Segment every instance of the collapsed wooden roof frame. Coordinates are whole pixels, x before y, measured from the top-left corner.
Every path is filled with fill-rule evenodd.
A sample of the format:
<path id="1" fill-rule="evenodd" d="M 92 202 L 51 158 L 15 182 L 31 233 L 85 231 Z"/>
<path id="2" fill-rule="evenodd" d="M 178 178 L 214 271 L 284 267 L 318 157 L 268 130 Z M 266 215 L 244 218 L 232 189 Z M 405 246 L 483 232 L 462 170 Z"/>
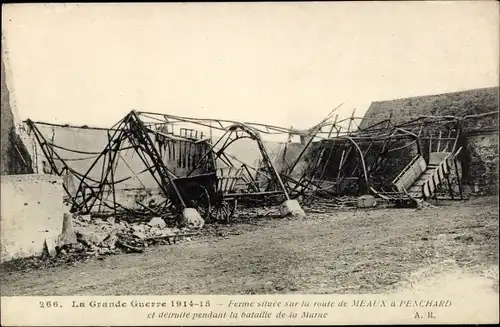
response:
<path id="1" fill-rule="evenodd" d="M 163 162 L 150 134 L 173 140 L 182 140 L 194 142 L 208 142 L 208 139 L 198 140 L 166 134 L 159 131 L 154 128 L 155 123 L 145 122 L 146 118 L 153 118 L 157 123 L 191 123 L 223 131 L 226 138 L 224 145 L 216 152 L 217 156 L 228 163 L 228 158 L 223 151 L 233 142 L 244 137 L 248 137 L 257 142 L 264 163 L 271 178 L 288 200 L 289 198 L 288 191 L 267 152 L 259 134 L 277 134 L 290 133 L 307 136 L 305 132 L 275 126 L 257 123 L 242 123 L 228 120 L 202 119 L 193 118 L 147 112 L 140 112 L 133 110 L 109 129 L 81 126 L 76 128 L 103 130 L 107 131 L 108 142 L 102 152 L 90 152 L 65 148 L 47 140 L 36 125 L 44 125 L 64 127 L 76 127 L 76 126 L 52 124 L 41 122 L 34 122 L 29 119 L 25 121 L 35 138 L 54 173 L 61 176 L 69 172 L 78 179 L 78 186 L 74 195 L 64 186 L 65 191 L 72 204 L 71 211 L 85 214 L 90 212 L 99 199 L 99 206 L 104 205 L 115 212 L 121 206 L 116 202 L 115 185 L 132 177 L 128 177 L 120 180 L 115 180 L 114 172 L 119 152 L 125 150 L 134 149 L 145 165 L 145 169 L 138 173 L 148 172 L 152 175 L 162 192 L 168 197 L 168 186 L 173 187 L 180 202 L 185 209 L 186 205 L 172 180 L 177 177 Z M 96 155 L 95 159 L 85 173 L 81 173 L 71 168 L 63 158 L 53 148 L 57 148 L 76 153 Z M 92 179 L 89 175 L 92 170 L 102 160 L 101 180 Z M 113 205 L 108 205 L 103 199 L 107 187 L 111 192 L 113 199 Z M 121 147 L 126 139 L 133 145 L 127 147 Z M 215 152 L 218 141 L 215 143 L 208 152 Z M 259 196 L 259 191 L 254 193 Z M 246 168 L 256 169 L 248 166 Z M 189 173 L 193 173 L 194 169 Z"/>
<path id="2" fill-rule="evenodd" d="M 354 117 L 354 110 L 351 116 L 340 121 L 336 120 L 325 124 L 321 127 L 329 128 L 328 137 L 320 137 L 320 142 L 331 145 L 326 162 L 328 162 L 333 148 L 340 141 L 346 142 L 348 151 L 353 151 L 357 154 L 358 162 L 349 177 L 340 174 L 342 167 L 342 157 L 338 178 L 350 178 L 357 172 L 359 178 L 363 180 L 365 185 L 359 190 L 362 194 L 372 193 L 373 189 L 370 184 L 370 174 L 382 164 L 380 158 L 384 158 L 380 152 L 376 161 L 369 169 L 365 159 L 369 149 L 377 142 L 383 142 L 383 151 L 392 152 L 415 145 L 417 153 L 421 155 L 423 151 L 421 141 L 426 140 L 432 142 L 432 131 L 439 132 L 439 136 L 434 136 L 436 140 L 441 140 L 443 129 L 458 131 L 453 136 L 451 153 L 456 151 L 459 146 L 458 142 L 463 135 L 462 125 L 467 121 L 487 117 L 498 116 L 498 111 L 461 117 L 451 116 L 419 116 L 395 125 L 390 119 L 379 120 L 365 128 L 351 128 L 360 117 Z M 310 204 L 316 193 L 321 192 L 332 195 L 329 187 L 321 187 L 325 180 L 325 167 L 321 167 L 327 146 L 322 146 L 318 159 L 313 159 L 314 164 L 309 174 L 305 174 L 299 182 L 304 179 L 312 180 L 318 171 L 321 171 L 319 179 L 316 183 L 310 183 L 299 192 L 302 194 L 309 193 L 305 204 Z M 406 145 L 392 149 L 387 146 L 392 140 L 408 139 L 412 140 Z M 483 131 L 468 131 L 468 133 L 485 133 L 498 132 L 498 127 L 494 126 Z M 348 127 L 343 129 L 338 127 L 338 122 L 349 121 Z M 369 143 L 364 153 L 361 149 L 360 144 L 365 142 Z M 303 185 L 297 182 L 296 186 Z M 331 132 L 336 129 L 336 133 Z"/>
<path id="3" fill-rule="evenodd" d="M 314 140 L 326 142 L 347 141 L 358 155 L 362 176 L 366 185 L 365 191 L 369 189 L 369 172 L 363 157 L 367 154 L 362 152 L 359 143 L 364 142 L 386 141 L 396 138 L 413 138 L 420 152 L 420 143 L 424 126 L 431 124 L 436 125 L 460 124 L 469 119 L 477 119 L 488 116 L 498 115 L 498 112 L 493 112 L 462 117 L 446 116 L 421 116 L 396 125 L 389 118 L 362 129 L 355 122 L 362 118 L 354 116 L 354 110 L 352 116 L 338 121 L 338 114 L 332 122 L 331 118 L 337 107 L 320 123 L 306 131 L 258 123 L 245 123 L 229 120 L 194 118 L 156 113 L 132 111 L 109 129 L 82 126 L 78 128 L 106 130 L 108 135 L 108 143 L 101 153 L 67 149 L 47 141 L 36 126 L 37 124 L 67 127 L 73 127 L 68 125 L 59 125 L 40 122 L 26 121 L 29 128 L 34 131 L 35 137 L 53 171 L 60 176 L 69 171 L 79 180 L 77 194 L 73 196 L 68 189 L 64 189 L 72 200 L 72 211 L 89 212 L 99 198 L 99 203 L 116 211 L 118 205 L 115 198 L 114 186 L 132 177 L 116 181 L 114 177 L 113 165 L 117 157 L 115 153 L 132 148 L 135 149 L 146 166 L 144 170 L 138 173 L 148 172 L 152 174 L 160 188 L 166 194 L 166 188 L 176 176 L 164 165 L 151 137 L 151 133 L 175 140 L 180 139 L 196 142 L 206 142 L 210 139 L 196 140 L 164 134 L 154 129 L 154 124 L 175 123 L 189 123 L 222 131 L 228 137 L 225 144 L 217 152 L 218 156 L 227 163 L 228 159 L 224 152 L 228 145 L 240 138 L 247 137 L 256 140 L 271 177 L 281 189 L 287 198 L 309 193 L 308 199 L 312 199 L 315 193 L 329 190 L 321 187 L 325 167 L 319 167 L 326 152 L 326 147 L 319 152 L 319 157 L 310 161 L 310 165 L 298 180 L 291 178 L 292 172 Z M 277 172 L 262 143 L 260 134 L 281 134 L 298 135 L 309 139 L 302 151 L 286 172 Z M 72 152 L 98 155 L 91 166 L 84 174 L 73 170 L 52 148 L 59 148 Z M 87 176 L 100 159 L 108 156 L 108 166 L 103 165 L 101 182 Z M 101 200 L 106 187 L 111 188 L 114 200 L 111 207 Z M 119 147 L 126 138 L 133 146 L 124 148 Z M 320 181 L 314 181 L 314 174 L 321 169 Z M 97 193 L 89 182 L 98 183 Z M 61 170 L 55 162 L 56 160 L 64 165 Z M 212 146 L 211 151 L 216 151 L 217 142 Z M 340 124 L 348 121 L 347 129 Z M 148 124 L 145 118 L 154 120 Z M 83 198 L 81 202 L 76 201 L 79 197 Z M 90 194 L 85 194 L 85 190 L 90 190 Z M 181 198 L 181 204 L 185 205 Z"/>
<path id="4" fill-rule="evenodd" d="M 36 125 L 41 123 L 35 123 L 30 120 L 25 121 L 33 134 L 54 173 L 60 176 L 69 172 L 79 180 L 78 186 L 74 195 L 65 186 L 64 188 L 72 203 L 71 212 L 89 213 L 98 199 L 99 206 L 103 205 L 109 207 L 103 199 L 106 188 L 109 188 L 113 197 L 113 204 L 112 208 L 116 215 L 117 207 L 115 185 L 128 179 L 131 177 L 116 181 L 114 175 L 119 151 L 134 149 L 147 168 L 142 171 L 149 171 L 164 194 L 168 193 L 167 186 L 171 185 L 176 193 L 182 206 L 186 206 L 178 190 L 172 180 L 176 176 L 163 164 L 153 141 L 148 134 L 145 126 L 139 117 L 136 111 L 132 111 L 107 131 L 108 142 L 103 150 L 97 156 L 85 173 L 81 174 L 70 167 L 53 148 L 57 147 L 71 152 L 82 153 L 84 152 L 61 147 L 47 141 Z M 92 179 L 89 175 L 93 168 L 102 160 L 101 180 Z M 125 148 L 121 146 L 126 139 L 133 145 Z M 56 164 L 56 160 L 63 165 L 62 169 Z M 96 183 L 97 187 L 93 186 L 90 182 Z M 91 154 L 89 151 L 84 153 Z"/>

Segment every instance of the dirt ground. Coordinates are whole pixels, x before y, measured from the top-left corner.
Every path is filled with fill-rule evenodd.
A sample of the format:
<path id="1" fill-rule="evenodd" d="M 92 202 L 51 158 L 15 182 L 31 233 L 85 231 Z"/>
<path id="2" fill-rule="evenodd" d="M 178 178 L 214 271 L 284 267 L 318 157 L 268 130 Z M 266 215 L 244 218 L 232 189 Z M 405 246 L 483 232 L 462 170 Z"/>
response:
<path id="1" fill-rule="evenodd" d="M 20 270 L 4 264 L 0 267 L 2 296 L 27 295 L 133 295 L 305 293 L 384 293 L 405 290 L 425 290 L 430 280 L 439 280 L 456 291 L 462 290 L 456 285 L 480 287 L 485 291 L 498 293 L 499 227 L 498 204 L 496 198 L 482 197 L 463 203 L 454 202 L 440 203 L 436 206 L 422 209 L 333 210 L 327 214 L 313 213 L 304 218 L 278 218 L 266 217 L 248 220 L 229 226 L 208 226 L 206 235 L 175 244 L 152 247 L 142 254 L 120 254 L 68 265 L 35 270 Z"/>

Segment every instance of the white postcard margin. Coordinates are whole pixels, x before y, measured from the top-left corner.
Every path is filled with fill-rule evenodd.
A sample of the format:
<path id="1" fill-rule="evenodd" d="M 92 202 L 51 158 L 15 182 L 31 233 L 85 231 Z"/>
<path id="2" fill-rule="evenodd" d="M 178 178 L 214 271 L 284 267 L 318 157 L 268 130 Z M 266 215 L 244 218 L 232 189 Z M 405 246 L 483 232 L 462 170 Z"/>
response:
<path id="1" fill-rule="evenodd" d="M 492 290 L 491 294 L 472 296 L 451 297 L 425 294 L 367 295 L 216 295 L 130 296 L 103 296 L 2 297 L 1 302 L 1 322 L 3 326 L 38 325 L 48 326 L 119 325 L 288 325 L 292 324 L 311 325 L 351 324 L 472 324 L 499 323 L 499 301 L 498 294 Z"/>

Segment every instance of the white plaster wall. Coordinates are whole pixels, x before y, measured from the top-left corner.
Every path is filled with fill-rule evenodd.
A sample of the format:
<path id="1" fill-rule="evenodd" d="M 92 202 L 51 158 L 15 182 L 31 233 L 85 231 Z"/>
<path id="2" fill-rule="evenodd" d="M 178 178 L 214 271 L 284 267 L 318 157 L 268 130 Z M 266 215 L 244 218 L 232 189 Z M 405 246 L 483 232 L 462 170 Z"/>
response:
<path id="1" fill-rule="evenodd" d="M 161 190 L 157 188 L 153 189 L 145 189 L 123 190 L 115 190 L 116 203 L 117 203 L 127 208 L 134 209 L 143 209 L 137 202 L 148 205 L 149 201 L 154 200 L 156 204 L 161 203 L 164 199 L 163 195 Z M 111 192 L 108 192 L 104 197 L 105 201 L 108 205 L 113 205 L 113 197 Z M 111 212 L 113 210 L 105 205 L 101 206 L 101 211 L 107 212 Z M 99 201 L 98 199 L 93 207 L 93 212 L 97 212 L 99 208 Z"/>
<path id="2" fill-rule="evenodd" d="M 63 214 L 66 208 L 63 204 L 63 197 L 62 178 L 53 175 L 37 174 L 29 174 L 25 175 L 5 175 L 1 177 L 1 262 L 16 258 L 26 257 L 42 253 L 45 239 L 49 239 L 54 243 L 61 232 L 63 221 Z"/>

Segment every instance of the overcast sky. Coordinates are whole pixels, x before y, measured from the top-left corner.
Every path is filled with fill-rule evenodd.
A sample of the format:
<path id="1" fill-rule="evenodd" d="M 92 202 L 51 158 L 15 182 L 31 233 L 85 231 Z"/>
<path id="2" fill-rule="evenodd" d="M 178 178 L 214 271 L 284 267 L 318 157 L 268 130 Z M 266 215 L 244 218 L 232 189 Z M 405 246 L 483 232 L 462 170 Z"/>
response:
<path id="1" fill-rule="evenodd" d="M 477 2 L 323 3 L 276 3 L 122 4 L 50 5 L 36 4 L 10 5 L 3 8 L 3 25 L 8 53 L 8 80 L 18 117 L 50 122 L 110 126 L 132 109 L 198 117 L 223 118 L 306 128 L 316 123 L 343 101 L 339 116 L 348 116 L 354 107 L 362 115 L 372 101 L 461 90 L 498 85 L 499 32 L 498 2 Z"/>

